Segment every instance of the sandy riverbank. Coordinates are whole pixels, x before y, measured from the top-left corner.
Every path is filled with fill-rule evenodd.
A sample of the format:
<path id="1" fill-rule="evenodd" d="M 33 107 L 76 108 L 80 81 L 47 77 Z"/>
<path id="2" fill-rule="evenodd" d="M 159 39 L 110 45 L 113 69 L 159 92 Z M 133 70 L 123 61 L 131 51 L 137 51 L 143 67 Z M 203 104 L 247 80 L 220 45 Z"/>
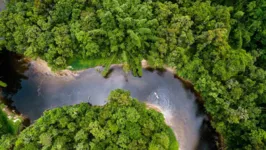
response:
<path id="1" fill-rule="evenodd" d="M 66 69 L 58 71 L 52 71 L 52 70 L 48 65 L 48 63 L 43 60 L 39 58 L 35 60 L 29 60 L 30 64 L 30 68 L 34 71 L 32 72 L 37 72 L 45 75 L 59 77 L 63 77 L 71 79 L 73 78 L 73 79 L 79 75 L 79 73 L 83 71 L 84 70 L 76 71 L 72 71 L 68 69 Z"/>
<path id="2" fill-rule="evenodd" d="M 181 130 L 187 128 L 183 125 L 186 125 L 180 122 L 180 124 L 175 124 L 174 121 L 175 123 L 173 116 L 173 114 L 165 111 L 164 109 L 159 106 L 154 104 L 148 103 L 146 103 L 147 109 L 152 109 L 163 114 L 165 121 L 166 124 L 173 130 L 176 140 L 178 140 L 179 148 L 179 150 L 183 150 L 187 149 L 187 145 L 185 144 L 187 139 L 183 137 L 185 137 L 186 136 L 183 130 Z M 178 132 L 180 133 L 177 133 Z"/>
<path id="3" fill-rule="evenodd" d="M 31 67 L 35 69 L 33 70 L 42 74 L 51 75 L 49 76 L 66 77 L 75 77 L 79 75 L 79 73 L 80 73 L 86 70 L 87 69 L 77 71 L 74 71 L 67 69 L 62 70 L 58 71 L 51 71 L 53 70 L 49 67 L 47 62 L 39 58 L 35 60 L 29 60 Z M 142 68 L 146 69 L 151 68 L 146 59 L 141 61 L 142 67 Z M 167 67 L 169 66 L 164 66 L 164 68 L 165 70 L 170 72 L 174 74 L 176 73 L 176 70 L 173 68 Z M 121 67 L 124 65 L 122 64 L 112 64 L 111 67 L 117 67 L 115 66 Z M 93 67 L 95 68 L 102 67 L 100 66 L 96 66 L 98 67 Z M 71 66 L 67 67 L 70 68 L 71 68 Z M 86 68 L 88 69 L 90 68 Z"/>
<path id="4" fill-rule="evenodd" d="M 24 128 L 24 124 L 27 118 L 21 114 L 20 114 L 15 110 L 13 108 L 9 107 L 3 103 L 3 98 L 1 94 L 1 88 L 0 91 L 0 109 L 1 113 L 3 113 L 7 118 L 8 123 L 6 124 L 10 125 L 10 127 L 14 128 L 14 132 L 17 133 L 21 131 Z M 2 115 L 1 117 L 3 117 Z"/>
<path id="5" fill-rule="evenodd" d="M 164 113 L 163 109 L 159 106 L 154 104 L 148 103 L 146 103 L 147 109 L 154 109 L 154 110 L 163 114 L 165 119 L 165 123 L 169 126 L 172 126 L 171 119 L 173 118 L 170 116 L 166 116 Z"/>

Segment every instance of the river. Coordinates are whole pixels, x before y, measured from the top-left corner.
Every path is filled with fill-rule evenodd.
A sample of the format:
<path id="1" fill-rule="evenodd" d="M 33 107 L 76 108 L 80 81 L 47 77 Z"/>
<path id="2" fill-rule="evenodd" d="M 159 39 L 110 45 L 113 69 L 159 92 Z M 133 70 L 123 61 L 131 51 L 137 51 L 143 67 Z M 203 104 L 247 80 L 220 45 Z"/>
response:
<path id="1" fill-rule="evenodd" d="M 8 52 L 4 52 L 0 56 L 0 79 L 4 81 L 8 84 L 7 88 L 3 89 L 4 98 L 21 113 L 30 118 L 32 122 L 40 117 L 45 110 L 66 105 L 71 105 L 78 104 L 82 102 L 87 102 L 93 105 L 104 105 L 111 90 L 119 88 L 129 90 L 132 96 L 144 102 L 146 102 L 160 108 L 165 117 L 166 121 L 174 131 L 180 146 L 180 150 L 214 150 L 218 148 L 215 145 L 216 137 L 208 121 L 207 116 L 204 111 L 197 102 L 194 94 L 189 89 L 185 89 L 182 82 L 175 78 L 173 74 L 169 72 L 149 71 L 144 69 L 142 78 L 135 77 L 130 74 L 125 75 L 121 68 L 116 66 L 112 67 L 112 72 L 108 78 L 103 78 L 97 69 L 88 69 L 74 76 L 68 76 L 62 77 L 52 75 L 49 71 L 44 73 L 41 67 L 33 61 L 25 64 L 21 57 Z M 4 0 L 0 0 L 0 11 L 4 9 Z"/>
<path id="2" fill-rule="evenodd" d="M 208 118 L 204 111 L 197 102 L 195 95 L 190 89 L 186 89 L 181 81 L 175 78 L 171 72 L 150 71 L 143 69 L 143 77 L 133 77 L 132 74 L 125 74 L 119 66 L 112 66 L 112 71 L 108 78 L 103 78 L 98 71 L 102 69 L 101 67 L 88 69 L 74 75 L 58 76 L 52 74 L 48 68 L 37 62 L 33 61 L 26 63 L 20 59 L 24 58 L 8 52 L 4 52 L 2 59 L 0 75 L 3 81 L 7 82 L 9 86 L 3 90 L 4 95 L 17 109 L 22 114 L 30 118 L 32 122 L 40 117 L 45 110 L 66 105 L 71 105 L 78 104 L 82 102 L 87 102 L 93 105 L 104 105 L 111 90 L 119 88 L 129 90 L 132 96 L 142 101 L 153 105 L 159 107 L 161 111 L 164 115 L 167 122 L 175 132 L 181 150 L 210 150 L 217 149 L 215 145 L 215 135 L 209 125 Z M 5 68 L 5 72 L 1 71 Z"/>

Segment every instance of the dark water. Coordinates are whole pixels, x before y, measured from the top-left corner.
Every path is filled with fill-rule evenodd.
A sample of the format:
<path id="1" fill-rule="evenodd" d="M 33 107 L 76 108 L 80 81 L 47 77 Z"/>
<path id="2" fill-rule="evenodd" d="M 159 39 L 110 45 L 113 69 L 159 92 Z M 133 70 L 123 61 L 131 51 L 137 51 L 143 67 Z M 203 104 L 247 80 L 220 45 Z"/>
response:
<path id="1" fill-rule="evenodd" d="M 208 150 L 217 149 L 215 145 L 215 138 L 213 133 L 208 125 L 207 117 L 197 103 L 194 94 L 189 90 L 184 88 L 182 82 L 174 78 L 173 74 L 166 72 L 162 73 L 157 71 L 151 72 L 147 70 L 143 70 L 143 75 L 141 78 L 132 76 L 131 74 L 125 75 L 120 67 L 113 67 L 113 71 L 107 79 L 103 78 L 100 73 L 95 70 L 97 69 L 89 69 L 84 71 L 74 78 L 62 77 L 57 77 L 47 74 L 38 72 L 35 65 L 30 65 L 28 70 L 26 70 L 29 63 L 21 63 L 24 61 L 19 61 L 21 58 L 13 54 L 7 53 L 3 54 L 7 57 L 2 57 L 0 65 L 1 72 L 0 77 L 9 84 L 8 88 L 4 89 L 3 92 L 5 96 L 13 101 L 12 105 L 16 107 L 18 111 L 28 117 L 33 121 L 39 118 L 45 110 L 60 106 L 78 104 L 82 102 L 88 102 L 94 105 L 104 105 L 111 90 L 119 88 L 129 90 L 132 96 L 141 100 L 155 105 L 160 107 L 167 121 L 176 133 L 180 145 L 180 149 L 185 150 L 192 150 L 197 149 Z M 2 71 L 4 67 L 6 71 Z"/>
<path id="2" fill-rule="evenodd" d="M 24 60 L 23 62 L 23 57 L 10 52 L 4 51 L 0 51 L 0 80 L 6 82 L 4 83 L 8 83 L 8 85 L 6 88 L 2 89 L 4 93 L 5 93 L 10 97 L 11 97 L 19 91 L 22 87 L 21 83 L 23 79 L 24 80 L 27 80 L 28 78 L 25 74 L 24 76 L 25 71 L 27 71 L 29 66 Z"/>

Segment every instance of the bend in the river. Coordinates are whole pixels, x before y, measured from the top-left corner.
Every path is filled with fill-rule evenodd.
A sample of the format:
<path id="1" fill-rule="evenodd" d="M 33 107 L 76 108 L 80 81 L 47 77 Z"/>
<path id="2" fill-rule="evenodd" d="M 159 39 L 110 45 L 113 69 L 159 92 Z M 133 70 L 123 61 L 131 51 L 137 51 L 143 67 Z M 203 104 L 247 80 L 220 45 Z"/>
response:
<path id="1" fill-rule="evenodd" d="M 40 117 L 45 110 L 66 105 L 78 104 L 82 102 L 87 102 L 93 105 L 104 105 L 111 90 L 119 88 L 129 90 L 132 96 L 142 101 L 159 108 L 164 115 L 167 122 L 175 132 L 178 141 L 182 150 L 207 149 L 216 149 L 215 142 L 215 136 L 212 130 L 209 126 L 208 118 L 201 106 L 197 103 L 195 95 L 189 89 L 185 89 L 182 82 L 174 77 L 172 73 L 168 71 L 164 72 L 154 71 L 143 69 L 143 77 L 134 77 L 133 75 L 124 73 L 121 67 L 115 65 L 111 68 L 112 72 L 108 78 L 103 78 L 101 74 L 97 71 L 102 69 L 102 67 L 93 68 L 72 74 L 64 74 L 62 77 L 51 73 L 49 68 L 46 68 L 45 63 L 39 63 L 31 60 L 29 68 L 23 75 L 17 76 L 21 82 L 21 87 L 11 94 L 6 93 L 6 96 L 10 98 L 14 101 L 13 104 L 21 113 L 27 116 L 33 121 Z M 12 66 L 18 70 L 21 70 L 21 66 L 25 66 L 25 65 Z M 19 59 L 17 61 L 22 63 Z"/>

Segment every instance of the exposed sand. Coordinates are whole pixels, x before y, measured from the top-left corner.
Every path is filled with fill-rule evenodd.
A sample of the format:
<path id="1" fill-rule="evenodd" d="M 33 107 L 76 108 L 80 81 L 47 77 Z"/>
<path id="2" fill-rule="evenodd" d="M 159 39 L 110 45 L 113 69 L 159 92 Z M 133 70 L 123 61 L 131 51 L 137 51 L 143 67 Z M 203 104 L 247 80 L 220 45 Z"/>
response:
<path id="1" fill-rule="evenodd" d="M 186 120 L 182 121 L 177 124 L 176 123 L 170 110 L 169 111 L 165 110 L 156 104 L 146 103 L 148 109 L 153 109 L 157 111 L 162 113 L 164 116 L 166 124 L 172 128 L 176 137 L 177 140 L 178 138 L 179 145 L 179 149 L 182 150 L 188 149 L 186 144 L 188 139 L 184 138 L 186 135 L 186 131 L 183 130 L 185 129 L 189 130 L 187 126 L 186 125 Z M 46 62 L 44 60 L 39 59 L 30 61 L 31 67 L 33 67 L 32 70 L 34 72 L 56 77 L 63 78 L 67 80 L 72 80 L 74 79 L 87 69 L 76 71 L 72 71 L 68 69 L 67 69 L 60 71 L 53 72 Z M 165 65 L 164 69 L 174 74 L 176 73 L 176 69 L 169 67 Z M 145 69 L 150 67 L 150 66 L 146 60 L 142 60 L 141 63 L 143 68 Z M 117 66 L 121 67 L 124 65 L 122 64 L 114 64 L 110 66 L 113 67 Z M 101 71 L 103 68 L 100 66 L 96 67 L 95 68 L 95 69 Z M 71 66 L 67 67 L 70 68 Z M 182 78 L 179 79 L 183 80 Z"/>
<path id="2" fill-rule="evenodd" d="M 176 69 L 174 68 L 172 68 L 166 65 L 164 65 L 163 68 L 167 71 L 172 72 L 170 73 L 176 74 Z M 150 67 L 150 65 L 149 65 L 147 60 L 144 59 L 141 61 L 142 67 L 143 68 L 145 69 Z"/>
<path id="3" fill-rule="evenodd" d="M 185 130 L 183 130 L 188 128 L 188 126 L 186 126 L 186 121 L 179 121 L 178 125 L 174 120 L 173 116 L 174 115 L 170 112 L 164 110 L 159 106 L 154 104 L 148 103 L 146 103 L 148 109 L 153 109 L 163 114 L 165 119 L 165 123 L 172 129 L 175 135 L 176 139 L 177 141 L 178 139 L 179 149 L 180 150 L 186 150 L 191 148 L 191 146 L 187 145 L 188 144 L 188 140 L 193 140 L 191 139 L 187 139 L 187 135 Z M 194 145 L 192 147 L 195 146 L 193 142 L 190 144 Z"/>
<path id="4" fill-rule="evenodd" d="M 73 104 L 73 99 L 76 99 L 75 103 L 83 102 L 84 99 L 90 99 L 87 97 L 93 95 L 93 99 L 92 104 L 101 105 L 105 103 L 102 99 L 106 98 L 109 93 L 109 89 L 122 88 L 127 84 L 129 88 L 133 88 L 133 93 L 144 87 L 145 87 L 146 79 L 150 86 L 154 80 L 151 81 L 143 76 L 141 81 L 132 77 L 131 81 L 135 84 L 128 84 L 125 79 L 124 75 L 120 72 L 113 72 L 109 79 L 102 79 L 100 72 L 104 67 L 99 66 L 92 69 L 86 69 L 78 71 L 65 70 L 53 72 L 44 60 L 39 59 L 35 60 L 28 60 L 31 65 L 30 70 L 26 73 L 30 75 L 34 75 L 34 81 L 38 86 L 33 90 L 37 91 L 38 95 L 31 94 L 34 97 L 45 96 L 45 101 L 37 102 L 31 106 L 43 105 L 45 109 L 50 108 L 50 106 L 55 106 L 53 100 L 64 100 L 57 103 L 61 105 L 69 104 Z M 200 128 L 202 117 L 198 117 L 190 114 L 186 109 L 194 109 L 194 102 L 186 104 L 180 104 L 183 107 L 167 107 L 173 105 L 166 100 L 170 99 L 179 101 L 181 99 L 187 99 L 186 96 L 182 96 L 182 93 L 178 92 L 169 97 L 169 93 L 166 91 L 161 91 L 156 87 L 151 87 L 151 89 L 158 89 L 154 92 L 151 92 L 151 98 L 148 94 L 146 98 L 138 98 L 141 99 L 146 99 L 150 97 L 147 107 L 162 113 L 164 116 L 166 124 L 172 128 L 179 143 L 179 150 L 193 150 L 199 140 L 198 129 Z M 145 68 L 151 68 L 150 67 L 146 60 L 142 60 L 142 67 Z M 108 94 L 99 96 L 95 94 L 100 88 L 103 92 Z M 164 69 L 175 74 L 175 70 L 169 67 Z M 60 94 L 48 94 L 53 92 L 51 91 L 59 91 Z M 18 103 L 23 109 L 25 104 L 19 104 L 20 100 L 17 100 Z M 122 66 L 122 64 L 115 64 L 111 67 Z M 168 85 L 173 82 L 162 82 Z M 71 79 L 70 83 L 65 81 Z M 174 104 L 179 106 L 178 102 L 174 103 Z M 169 92 L 173 93 L 174 91 L 170 90 Z M 152 72 L 146 71 L 147 74 Z M 160 93 L 167 95 L 166 97 Z M 159 94 L 154 95 L 155 92 Z M 39 74 L 43 74 L 40 77 Z M 29 88 L 31 87 L 27 86 L 25 87 Z M 72 87 L 76 87 L 73 90 Z M 30 115 L 33 112 L 29 112 Z M 117 77 L 112 77 L 112 75 Z M 180 93 L 181 95 L 177 96 Z M 171 73 L 170 75 L 172 79 Z"/>
<path id="5" fill-rule="evenodd" d="M 82 72 L 82 70 L 80 71 L 73 71 L 66 69 L 59 71 L 55 71 L 55 72 L 51 70 L 51 69 L 48 65 L 44 60 L 38 58 L 38 59 L 30 61 L 30 65 L 32 69 L 33 67 L 33 72 L 37 72 L 45 75 L 58 77 L 62 77 L 70 79 L 73 79 L 78 76 L 80 72 Z"/>
<path id="6" fill-rule="evenodd" d="M 165 119 L 166 124 L 171 127 L 172 125 L 172 120 L 171 122 L 172 118 L 170 115 L 166 115 L 166 114 L 160 106 L 154 104 L 148 103 L 146 103 L 148 109 L 154 109 L 154 110 L 163 114 Z M 176 132 L 175 135 L 177 135 Z"/>
<path id="7" fill-rule="evenodd" d="M 39 73 L 48 75 L 52 76 L 63 77 L 68 77 L 73 78 L 77 76 L 86 69 L 77 71 L 72 71 L 68 69 L 66 69 L 59 71 L 52 71 L 50 67 L 48 66 L 47 62 L 39 58 L 35 59 L 37 60 L 30 60 L 30 64 L 34 69 L 34 71 L 39 72 Z M 150 66 L 147 61 L 148 60 L 141 60 L 142 68 L 144 68 L 145 69 L 150 67 Z M 169 66 L 164 66 L 165 69 L 170 72 L 174 74 L 176 73 L 176 70 L 173 68 L 167 67 Z M 124 65 L 122 64 L 112 64 L 111 67 L 113 67 L 117 66 L 121 67 Z M 71 66 L 67 67 L 70 68 L 71 68 Z M 96 69 L 99 67 L 95 67 Z"/>
<path id="8" fill-rule="evenodd" d="M 7 115 L 8 119 L 14 122 L 18 122 L 18 121 L 22 122 L 25 117 L 21 114 L 20 115 L 15 112 L 16 111 L 9 108 L 7 108 L 9 107 L 5 105 L 2 109 L 3 112 Z M 0 90 L 0 105 L 2 104 L 1 102 L 3 98 L 1 95 L 2 94 Z"/>

